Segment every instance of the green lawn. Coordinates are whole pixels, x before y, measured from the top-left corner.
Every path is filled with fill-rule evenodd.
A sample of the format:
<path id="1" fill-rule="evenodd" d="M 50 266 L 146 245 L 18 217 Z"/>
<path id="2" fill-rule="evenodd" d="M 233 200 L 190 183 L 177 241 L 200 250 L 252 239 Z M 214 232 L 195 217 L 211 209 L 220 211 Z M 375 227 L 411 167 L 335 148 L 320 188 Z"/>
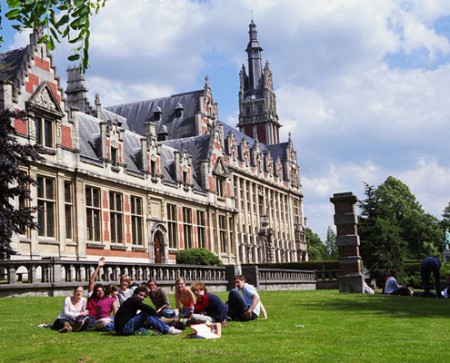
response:
<path id="1" fill-rule="evenodd" d="M 223 328 L 222 338 L 215 340 L 189 339 L 184 337 L 193 331 L 188 327 L 181 336 L 137 336 L 123 337 L 96 332 L 88 332 L 63 334 L 47 329 L 37 328 L 38 323 L 52 323 L 62 307 L 64 297 L 44 298 L 0 298 L 0 362 L 7 362 L 187 362 L 236 362 L 240 363 L 253 362 L 428 362 L 447 361 L 450 338 L 450 300 L 376 295 L 340 294 L 335 290 L 327 291 L 306 291 L 262 292 L 261 296 L 268 311 L 269 319 L 249 322 L 230 322 L 228 326 Z M 218 294 L 225 300 L 227 294 Z"/>

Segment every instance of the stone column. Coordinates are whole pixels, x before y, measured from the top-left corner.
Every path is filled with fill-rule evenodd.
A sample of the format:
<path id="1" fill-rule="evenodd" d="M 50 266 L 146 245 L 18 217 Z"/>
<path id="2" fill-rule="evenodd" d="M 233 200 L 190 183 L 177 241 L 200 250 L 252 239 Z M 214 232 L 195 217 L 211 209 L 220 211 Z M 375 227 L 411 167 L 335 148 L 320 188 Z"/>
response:
<path id="1" fill-rule="evenodd" d="M 339 268 L 338 283 L 340 292 L 364 293 L 364 276 L 361 270 L 361 260 L 359 248 L 360 242 L 357 227 L 357 217 L 355 213 L 354 208 L 357 198 L 349 191 L 344 193 L 337 193 L 329 200 L 335 205 L 335 210 L 334 221 L 337 229 L 336 244 L 338 248 L 340 270 Z"/>

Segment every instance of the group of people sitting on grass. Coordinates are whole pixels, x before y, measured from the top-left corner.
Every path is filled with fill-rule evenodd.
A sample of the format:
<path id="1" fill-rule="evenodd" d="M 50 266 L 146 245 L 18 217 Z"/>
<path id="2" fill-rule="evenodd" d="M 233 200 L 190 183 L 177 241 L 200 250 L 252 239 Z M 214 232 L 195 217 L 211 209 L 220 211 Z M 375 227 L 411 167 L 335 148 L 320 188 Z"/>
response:
<path id="1" fill-rule="evenodd" d="M 203 282 L 194 282 L 189 289 L 183 278 L 179 277 L 175 283 L 175 299 L 176 309 L 172 308 L 168 297 L 165 291 L 157 286 L 157 283 L 153 280 L 132 287 L 129 276 L 120 276 L 120 287 L 112 283 L 105 288 L 102 284 L 96 282 L 99 271 L 106 264 L 103 256 L 90 279 L 87 299 L 83 296 L 84 290 L 82 286 L 75 287 L 73 295 L 65 299 L 62 311 L 53 324 L 52 328 L 62 333 L 71 332 L 80 332 L 89 329 L 109 332 L 114 331 L 119 335 L 141 334 L 151 329 L 158 333 L 176 335 L 181 334 L 186 325 L 197 323 L 219 323 L 226 325 L 227 320 L 247 321 L 255 319 L 261 314 L 267 319 L 267 313 L 254 286 L 247 283 L 244 276 L 238 275 L 234 277 L 234 287 L 229 293 L 227 302 L 223 303 L 218 296 L 209 292 Z M 148 296 L 155 308 L 143 302 Z"/>

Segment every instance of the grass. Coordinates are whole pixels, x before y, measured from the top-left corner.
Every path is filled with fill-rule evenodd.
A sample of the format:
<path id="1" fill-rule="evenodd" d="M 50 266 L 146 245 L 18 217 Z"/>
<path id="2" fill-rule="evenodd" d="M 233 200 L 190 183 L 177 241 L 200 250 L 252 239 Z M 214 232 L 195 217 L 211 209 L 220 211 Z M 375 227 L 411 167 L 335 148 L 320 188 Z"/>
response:
<path id="1" fill-rule="evenodd" d="M 37 328 L 38 323 L 52 323 L 62 307 L 63 297 L 4 298 L 0 300 L 0 362 L 120 362 L 136 361 L 171 362 L 278 362 L 424 362 L 445 361 L 450 340 L 450 301 L 410 297 L 350 294 L 340 294 L 335 290 L 309 291 L 260 292 L 269 314 L 269 319 L 249 322 L 230 322 L 228 326 L 223 328 L 222 338 L 216 340 L 184 339 L 193 329 L 187 328 L 182 336 L 137 336 L 123 337 L 97 332 L 89 332 L 61 334 L 53 330 Z M 225 300 L 226 294 L 218 294 Z"/>

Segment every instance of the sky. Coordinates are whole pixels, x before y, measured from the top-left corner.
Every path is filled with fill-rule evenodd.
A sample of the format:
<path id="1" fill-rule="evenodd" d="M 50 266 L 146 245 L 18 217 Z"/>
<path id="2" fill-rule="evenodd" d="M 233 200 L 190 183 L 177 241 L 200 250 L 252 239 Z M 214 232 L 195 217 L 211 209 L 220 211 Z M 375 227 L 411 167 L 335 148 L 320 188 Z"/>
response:
<path id="1" fill-rule="evenodd" d="M 284 142 L 291 133 L 301 170 L 304 211 L 308 226 L 324 240 L 328 226 L 333 226 L 334 210 L 330 200 L 334 193 L 351 192 L 363 200 L 365 184 L 379 186 L 391 175 L 407 185 L 425 211 L 439 218 L 450 200 L 450 1 L 446 0 L 141 0 L 109 0 L 99 14 L 92 19 L 90 49 L 90 66 L 85 75 L 92 104 L 96 93 L 100 95 L 102 106 L 162 97 L 203 88 L 205 76 L 208 76 L 221 121 L 236 127 L 238 115 L 239 72 L 242 64 L 247 64 L 248 25 L 252 19 L 256 24 L 264 62 L 269 61 L 277 97 L 277 111 L 281 125 L 280 136 Z M 0 51 L 27 45 L 28 35 L 15 33 L 5 23 L 3 33 L 5 40 Z M 65 70 L 72 65 L 66 58 L 70 48 L 62 43 L 53 55 L 61 81 L 65 82 Z"/>

